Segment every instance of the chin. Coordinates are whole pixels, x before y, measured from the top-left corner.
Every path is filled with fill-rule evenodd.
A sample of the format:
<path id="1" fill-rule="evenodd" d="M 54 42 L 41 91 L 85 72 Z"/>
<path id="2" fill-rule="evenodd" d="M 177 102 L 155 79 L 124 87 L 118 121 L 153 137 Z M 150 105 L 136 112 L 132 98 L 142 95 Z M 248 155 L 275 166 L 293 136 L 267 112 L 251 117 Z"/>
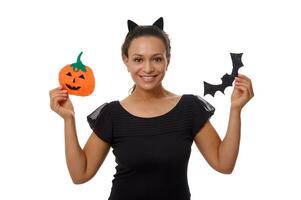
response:
<path id="1" fill-rule="evenodd" d="M 138 86 L 140 88 L 144 90 L 149 90 L 150 91 L 158 87 L 157 83 L 156 85 L 150 84 L 136 84 L 136 88 Z"/>

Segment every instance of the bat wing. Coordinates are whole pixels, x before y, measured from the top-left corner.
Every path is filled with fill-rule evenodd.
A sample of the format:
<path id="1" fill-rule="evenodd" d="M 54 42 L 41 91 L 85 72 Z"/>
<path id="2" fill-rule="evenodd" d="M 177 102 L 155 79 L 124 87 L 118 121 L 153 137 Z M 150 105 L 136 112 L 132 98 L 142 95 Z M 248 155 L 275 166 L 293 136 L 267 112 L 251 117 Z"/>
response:
<path id="1" fill-rule="evenodd" d="M 232 61 L 232 66 L 233 66 L 231 74 L 224 74 L 224 76 L 220 79 L 222 80 L 222 84 L 216 85 L 211 84 L 204 81 L 204 96 L 207 94 L 211 94 L 213 97 L 216 92 L 217 91 L 222 91 L 220 92 L 224 93 L 225 88 L 229 86 L 232 86 L 232 84 L 236 76 L 238 76 L 238 72 L 239 68 L 243 66 L 241 59 L 243 53 L 237 53 L 239 54 L 234 53 L 230 53 Z"/>
<path id="2" fill-rule="evenodd" d="M 233 66 L 231 75 L 235 77 L 238 76 L 238 72 L 239 68 L 240 68 L 244 65 L 243 64 L 241 60 L 241 58 L 243 53 L 237 53 L 239 54 L 231 53 L 230 53 L 232 61 L 232 64 Z"/>
<path id="3" fill-rule="evenodd" d="M 232 75 L 226 74 L 220 79 L 222 80 L 222 84 L 215 85 L 208 83 L 204 81 L 204 97 L 207 94 L 211 94 L 213 96 L 215 95 L 216 91 L 221 91 L 223 94 L 226 87 L 231 86 L 232 86 L 232 85 L 234 78 Z"/>
<path id="4" fill-rule="evenodd" d="M 204 81 L 204 96 L 207 94 L 209 94 L 213 96 L 214 96 L 215 92 L 224 89 L 220 87 L 223 85 L 215 85 L 208 83 Z"/>

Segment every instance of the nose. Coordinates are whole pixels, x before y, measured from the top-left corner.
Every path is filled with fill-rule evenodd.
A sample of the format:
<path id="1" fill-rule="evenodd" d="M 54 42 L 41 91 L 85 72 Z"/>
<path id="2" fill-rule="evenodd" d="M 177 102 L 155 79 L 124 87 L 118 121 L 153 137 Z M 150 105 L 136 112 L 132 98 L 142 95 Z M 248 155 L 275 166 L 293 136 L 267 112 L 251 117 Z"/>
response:
<path id="1" fill-rule="evenodd" d="M 146 73 L 149 73 L 155 70 L 154 69 L 154 68 L 151 62 L 147 61 L 147 63 L 146 61 L 143 67 L 143 71 Z"/>
<path id="2" fill-rule="evenodd" d="M 75 83 L 75 77 L 73 80 L 73 83 Z"/>

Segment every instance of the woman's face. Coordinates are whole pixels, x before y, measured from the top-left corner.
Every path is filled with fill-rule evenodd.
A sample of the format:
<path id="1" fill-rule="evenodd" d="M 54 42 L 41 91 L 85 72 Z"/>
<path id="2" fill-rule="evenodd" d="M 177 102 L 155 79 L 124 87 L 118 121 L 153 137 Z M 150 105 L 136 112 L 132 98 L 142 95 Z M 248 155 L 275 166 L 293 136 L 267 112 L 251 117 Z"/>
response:
<path id="1" fill-rule="evenodd" d="M 149 90 L 161 85 L 161 81 L 163 80 L 168 64 L 168 60 L 166 56 L 166 47 L 161 39 L 153 36 L 142 36 L 132 40 L 128 50 L 128 57 L 124 56 L 123 60 L 128 70 L 131 74 L 131 76 L 136 85 L 136 90 L 138 86 L 142 89 Z"/>

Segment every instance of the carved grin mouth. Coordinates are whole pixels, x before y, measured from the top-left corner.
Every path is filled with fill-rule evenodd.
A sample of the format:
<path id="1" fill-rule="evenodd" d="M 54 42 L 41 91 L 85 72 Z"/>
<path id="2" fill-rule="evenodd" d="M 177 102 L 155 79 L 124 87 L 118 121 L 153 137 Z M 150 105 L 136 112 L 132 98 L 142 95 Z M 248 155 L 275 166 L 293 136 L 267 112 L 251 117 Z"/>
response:
<path id="1" fill-rule="evenodd" d="M 74 87 L 76 86 L 70 86 L 69 84 L 65 84 L 67 87 L 68 88 L 71 90 L 77 90 L 81 88 L 80 86 Z"/>

